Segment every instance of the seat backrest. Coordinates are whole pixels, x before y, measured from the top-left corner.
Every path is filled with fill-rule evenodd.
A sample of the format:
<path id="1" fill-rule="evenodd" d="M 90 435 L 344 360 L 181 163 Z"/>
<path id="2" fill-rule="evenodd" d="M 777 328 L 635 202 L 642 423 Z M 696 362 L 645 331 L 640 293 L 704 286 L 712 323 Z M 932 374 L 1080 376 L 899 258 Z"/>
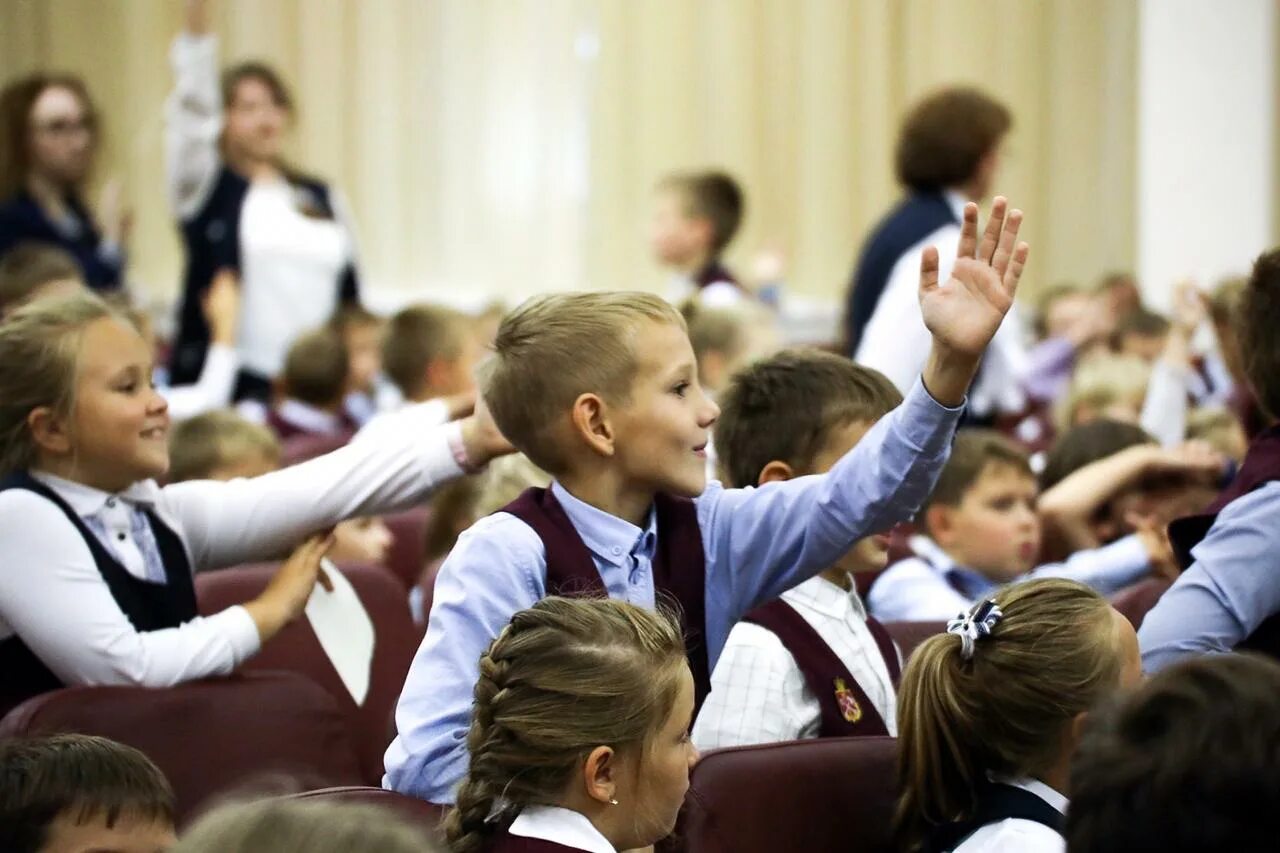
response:
<path id="1" fill-rule="evenodd" d="M 345 715 L 362 766 L 362 782 L 378 785 L 383 775 L 383 755 L 394 735 L 394 709 L 421 637 L 421 630 L 412 622 L 404 589 L 388 571 L 379 567 L 348 566 L 341 569 L 356 591 L 374 626 L 375 640 L 368 692 L 362 705 L 357 705 L 330 661 L 305 616 L 295 621 L 265 644 L 259 654 L 249 659 L 241 668 L 246 671 L 287 670 L 304 675 L 329 692 Z M 279 564 L 263 564 L 196 574 L 197 604 L 202 615 L 208 615 L 259 596 L 277 569 Z"/>
<path id="2" fill-rule="evenodd" d="M 416 585 L 423 570 L 425 559 L 425 537 L 427 525 L 431 512 L 428 507 L 417 507 L 381 517 L 392 535 L 392 541 L 386 557 L 386 565 L 401 582 L 406 593 Z"/>
<path id="3" fill-rule="evenodd" d="M 920 621 L 883 622 L 886 630 L 898 646 L 901 652 L 904 664 L 909 658 L 912 652 L 928 637 L 944 632 L 946 628 L 946 622 Z"/>
<path id="4" fill-rule="evenodd" d="M 301 434 L 284 440 L 281 445 L 281 464 L 285 467 L 301 463 L 336 450 L 350 442 L 354 434 L 348 430 L 329 435 L 317 434 Z"/>
<path id="5" fill-rule="evenodd" d="M 662 848 L 687 853 L 773 853 L 791 850 L 812 853 L 868 853 L 888 850 L 895 797 L 896 741 L 887 737 L 817 739 L 728 749 L 706 753 L 691 773 L 690 786 L 675 835 Z"/>
<path id="6" fill-rule="evenodd" d="M 1116 592 L 1111 598 L 1111 603 L 1114 608 L 1128 619 L 1136 630 L 1140 628 L 1147 614 L 1156 604 L 1162 596 L 1172 585 L 1172 580 L 1156 577 L 1149 577 Z"/>
<path id="7" fill-rule="evenodd" d="M 288 795 L 289 799 L 310 801 L 366 804 L 392 811 L 402 819 L 436 836 L 447 811 L 446 807 L 378 787 L 356 786 L 345 786 L 306 791 Z"/>
<path id="8" fill-rule="evenodd" d="M 74 732 L 104 736 L 139 749 L 160 767 L 174 788 L 180 824 L 212 798 L 285 776 L 294 788 L 358 783 L 363 778 L 343 715 L 327 692 L 302 675 L 274 671 L 198 681 L 159 689 L 127 686 L 68 687 L 37 696 L 16 707 L 0 721 L 0 736 L 28 736 Z"/>

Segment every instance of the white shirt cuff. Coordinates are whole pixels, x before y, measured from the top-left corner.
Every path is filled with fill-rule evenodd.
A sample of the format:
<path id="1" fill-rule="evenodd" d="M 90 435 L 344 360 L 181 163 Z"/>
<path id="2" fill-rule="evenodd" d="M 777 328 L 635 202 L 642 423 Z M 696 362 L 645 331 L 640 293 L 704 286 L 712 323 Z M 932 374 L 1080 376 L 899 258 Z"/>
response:
<path id="1" fill-rule="evenodd" d="M 261 647 L 261 639 L 255 622 L 244 606 L 237 605 L 205 618 L 206 623 L 213 624 L 222 635 L 226 637 L 233 654 L 233 669 L 258 652 Z"/>

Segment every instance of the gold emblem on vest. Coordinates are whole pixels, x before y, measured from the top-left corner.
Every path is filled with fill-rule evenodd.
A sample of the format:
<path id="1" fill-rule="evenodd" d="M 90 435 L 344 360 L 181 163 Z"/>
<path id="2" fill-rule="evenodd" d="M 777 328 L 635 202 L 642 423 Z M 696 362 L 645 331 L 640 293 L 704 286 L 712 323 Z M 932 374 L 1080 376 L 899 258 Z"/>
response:
<path id="1" fill-rule="evenodd" d="M 844 719 L 851 724 L 856 724 L 862 718 L 862 710 L 853 693 L 849 689 L 842 678 L 836 678 L 835 683 L 835 689 L 834 693 L 837 704 Z"/>

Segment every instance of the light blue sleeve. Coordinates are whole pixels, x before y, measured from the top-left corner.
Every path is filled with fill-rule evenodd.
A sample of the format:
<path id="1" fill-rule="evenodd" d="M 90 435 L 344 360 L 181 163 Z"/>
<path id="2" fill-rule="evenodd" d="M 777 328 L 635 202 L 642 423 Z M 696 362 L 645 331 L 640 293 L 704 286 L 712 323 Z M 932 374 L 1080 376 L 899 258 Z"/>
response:
<path id="1" fill-rule="evenodd" d="M 911 557 L 895 563 L 875 581 L 868 594 L 867 606 L 873 616 L 882 621 L 947 621 L 968 610 L 972 602 L 949 585 L 944 578 L 921 558 Z"/>
<path id="2" fill-rule="evenodd" d="M 437 803 L 453 803 L 454 790 L 467 773 L 468 761 L 466 741 L 481 656 L 514 613 L 533 605 L 544 596 L 545 552 L 535 532 L 520 520 L 503 512 L 482 519 L 464 534 L 442 566 L 435 587 L 428 631 L 413 661 L 396 710 L 397 736 L 386 752 L 384 787 Z"/>
<path id="3" fill-rule="evenodd" d="M 1043 578 L 1060 578 L 1074 580 L 1090 587 L 1105 595 L 1109 595 L 1142 579 L 1150 570 L 1150 556 L 1137 535 L 1130 535 L 1103 547 L 1079 551 L 1073 554 L 1064 562 L 1045 564 L 1034 569 L 1022 579 Z"/>
<path id="4" fill-rule="evenodd" d="M 1145 670 L 1157 671 L 1183 658 L 1202 653 L 1229 652 L 1253 633 L 1268 617 L 1280 611 L 1280 483 L 1270 483 L 1235 500 L 1223 510 L 1203 540 L 1191 551 L 1195 561 L 1147 615 L 1138 634 Z"/>
<path id="5" fill-rule="evenodd" d="M 698 500 L 698 513 L 706 554 L 706 614 L 708 653 L 713 667 L 731 628 L 745 613 L 829 567 L 861 538 L 890 529 L 896 523 L 912 518 L 931 491 L 947 459 L 963 406 L 951 410 L 936 403 L 918 378 L 902 404 L 881 420 L 828 472 L 755 488 L 726 490 L 714 482 Z"/>

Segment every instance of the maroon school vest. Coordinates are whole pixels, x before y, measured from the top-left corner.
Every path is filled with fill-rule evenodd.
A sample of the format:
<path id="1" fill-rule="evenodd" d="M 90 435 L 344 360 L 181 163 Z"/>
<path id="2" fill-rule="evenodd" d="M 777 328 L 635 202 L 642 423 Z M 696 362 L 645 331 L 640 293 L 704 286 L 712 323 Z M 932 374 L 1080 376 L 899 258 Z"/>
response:
<path id="1" fill-rule="evenodd" d="M 317 432 L 296 424 L 281 416 L 277 410 L 273 408 L 267 413 L 266 424 L 282 442 L 301 436 L 323 436 L 331 433 Z M 345 435 L 353 435 L 358 427 L 348 412 L 344 409 L 339 415 L 339 426 L 338 433 Z"/>
<path id="2" fill-rule="evenodd" d="M 1204 538 L 1222 510 L 1234 500 L 1253 491 L 1267 483 L 1280 480 L 1280 424 L 1263 431 L 1254 439 L 1238 472 L 1230 484 L 1203 513 L 1178 519 L 1169 525 L 1169 535 L 1175 554 L 1184 570 L 1194 562 L 1190 552 Z M 1266 619 L 1238 648 L 1261 651 L 1280 658 L 1280 612 Z M 1280 507 L 1277 507 L 1277 523 L 1280 523 Z M 1280 584 L 1280 577 L 1274 580 Z"/>
<path id="3" fill-rule="evenodd" d="M 653 563 L 654 583 L 659 602 L 676 605 L 695 686 L 695 716 L 710 689 L 710 674 L 705 635 L 705 557 L 695 504 L 690 499 L 658 494 L 655 499 L 657 526 L 657 548 Z M 549 595 L 607 595 L 607 591 L 593 561 L 591 554 L 550 489 L 531 488 L 502 510 L 524 521 L 541 538 L 546 554 L 546 588 Z"/>
<path id="4" fill-rule="evenodd" d="M 741 290 L 742 285 L 726 266 L 722 265 L 718 260 L 712 260 L 698 271 L 693 278 L 694 285 L 700 290 L 718 282 L 722 282 L 730 284 Z"/>
<path id="5" fill-rule="evenodd" d="M 744 621 L 761 626 L 775 634 L 795 660 L 810 690 L 817 699 L 822 711 L 818 737 L 889 736 L 887 726 L 861 686 L 838 656 L 816 630 L 790 605 L 781 598 L 748 613 Z M 868 617 L 867 624 L 888 669 L 892 683 L 896 686 L 900 677 L 900 666 L 894 645 L 886 630 L 876 619 Z"/>
<path id="6" fill-rule="evenodd" d="M 557 853 L 557 851 L 580 851 L 580 848 L 571 847 L 547 840 L 523 837 L 512 835 L 505 829 L 495 835 L 492 840 L 484 847 L 485 853 Z"/>

